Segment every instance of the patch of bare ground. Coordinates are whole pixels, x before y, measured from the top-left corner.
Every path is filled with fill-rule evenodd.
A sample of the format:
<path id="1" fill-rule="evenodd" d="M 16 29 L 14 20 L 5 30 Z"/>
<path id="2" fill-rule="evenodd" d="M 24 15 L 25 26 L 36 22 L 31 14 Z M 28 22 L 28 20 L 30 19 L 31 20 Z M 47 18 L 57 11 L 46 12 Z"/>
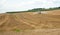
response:
<path id="1" fill-rule="evenodd" d="M 0 31 L 7 31 L 7 32 L 5 32 L 5 33 L 3 32 L 5 34 L 7 33 L 8 34 L 8 31 L 14 31 L 15 29 L 17 29 L 16 31 L 23 30 L 23 32 L 19 32 L 18 34 L 20 34 L 21 33 L 21 35 L 25 35 L 26 34 L 26 35 L 30 35 L 31 34 L 31 35 L 37 35 L 38 34 L 38 35 L 44 35 L 44 34 L 49 35 L 49 34 L 51 35 L 52 34 L 54 35 L 58 34 L 59 35 L 60 32 L 60 15 L 58 14 L 60 12 L 60 10 L 58 12 L 57 11 L 53 11 L 53 12 L 51 11 L 51 14 L 49 13 L 50 11 L 48 12 L 48 14 L 39 14 L 37 13 L 37 14 L 33 14 L 34 12 L 15 13 L 15 14 L 0 14 Z M 57 29 L 57 30 L 54 30 L 54 31 L 52 30 L 52 31 L 51 30 L 47 31 L 47 29 Z M 36 30 L 39 30 L 39 32 L 35 32 Z M 45 31 L 47 31 L 47 32 L 45 32 L 42 29 L 45 29 Z M 27 32 L 25 30 L 29 30 Z M 41 32 L 41 30 L 44 32 Z M 11 33 L 14 33 L 14 32 L 11 32 Z M 56 14 L 55 12 L 57 12 Z M 56 33 L 56 34 L 53 34 Z M 50 34 L 50 33 L 52 33 Z M 54 13 L 53 12 L 54 12 Z M 41 30 L 40 29 L 41 29 Z M 59 30 L 58 29 L 59 29 Z M 34 31 L 35 30 L 35 31 Z M 33 32 L 32 32 L 33 31 Z M 51 31 L 51 32 L 50 31 Z M 52 32 L 53 31 L 53 32 Z M 9 32 L 10 33 L 10 32 Z M 0 33 L 1 34 L 1 33 Z M 23 33 L 23 34 L 22 34 Z M 48 33 L 48 34 L 47 33 Z"/>
<path id="2" fill-rule="evenodd" d="M 60 35 L 60 29 L 37 29 L 33 30 L 27 30 L 18 32 L 10 31 L 0 32 L 0 35 Z"/>

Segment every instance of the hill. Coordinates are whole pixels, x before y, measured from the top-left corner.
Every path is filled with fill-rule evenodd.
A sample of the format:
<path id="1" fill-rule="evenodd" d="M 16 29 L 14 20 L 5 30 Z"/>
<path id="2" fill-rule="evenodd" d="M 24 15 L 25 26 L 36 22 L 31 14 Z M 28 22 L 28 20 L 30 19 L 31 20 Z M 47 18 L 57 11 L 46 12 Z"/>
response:
<path id="1" fill-rule="evenodd" d="M 11 13 L 0 14 L 0 30 L 9 31 L 17 29 L 23 30 L 27 30 L 40 29 L 56 29 L 60 28 L 60 10 L 56 10 L 52 11 L 47 11 L 46 10 L 47 14 L 42 14 L 36 13 L 38 14 L 32 14 L 36 12 L 29 12 L 17 13 L 9 14 Z M 54 14 L 54 15 L 53 16 L 53 14 Z"/>

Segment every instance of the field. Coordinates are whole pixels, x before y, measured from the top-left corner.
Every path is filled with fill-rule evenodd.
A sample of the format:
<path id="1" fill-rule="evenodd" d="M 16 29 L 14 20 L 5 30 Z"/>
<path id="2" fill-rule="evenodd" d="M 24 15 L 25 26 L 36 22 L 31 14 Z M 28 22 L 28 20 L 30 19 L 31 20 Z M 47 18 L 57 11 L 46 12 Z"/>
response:
<path id="1" fill-rule="evenodd" d="M 44 29 L 60 29 L 60 10 L 55 10 L 51 11 L 47 11 L 47 14 L 38 14 L 40 13 L 34 14 L 36 12 L 29 12 L 19 13 L 15 13 L 11 14 L 11 13 L 0 14 L 0 30 L 3 31 L 14 31 L 15 29 L 22 30 L 33 30 Z M 60 31 L 60 30 L 59 30 L 59 31 Z"/>

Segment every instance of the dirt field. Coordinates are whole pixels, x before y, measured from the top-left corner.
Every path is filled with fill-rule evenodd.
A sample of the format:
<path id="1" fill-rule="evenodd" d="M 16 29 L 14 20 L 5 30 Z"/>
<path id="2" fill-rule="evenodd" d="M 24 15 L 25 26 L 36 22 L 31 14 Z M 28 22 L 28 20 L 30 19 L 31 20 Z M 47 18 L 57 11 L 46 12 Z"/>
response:
<path id="1" fill-rule="evenodd" d="M 9 31 L 4 32 L 0 32 L 0 35 L 60 35 L 60 29 L 37 29 L 35 30 L 28 30 L 19 32 Z"/>
<path id="2" fill-rule="evenodd" d="M 48 14 L 32 14 L 35 12 L 31 12 L 19 13 L 10 14 L 8 13 L 4 14 L 0 14 L 0 30 L 3 31 L 11 31 L 16 29 L 23 30 L 29 30 L 42 29 L 60 29 L 60 12 L 59 14 L 60 10 L 55 10 L 53 11 L 49 11 Z M 59 31 L 60 33 L 60 30 Z"/>

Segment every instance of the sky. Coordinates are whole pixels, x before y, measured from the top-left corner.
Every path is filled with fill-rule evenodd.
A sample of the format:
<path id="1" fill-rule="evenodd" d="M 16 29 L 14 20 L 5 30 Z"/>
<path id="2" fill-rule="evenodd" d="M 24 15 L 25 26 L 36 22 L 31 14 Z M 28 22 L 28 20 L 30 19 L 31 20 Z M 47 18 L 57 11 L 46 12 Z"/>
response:
<path id="1" fill-rule="evenodd" d="M 3 13 L 13 11 L 22 11 L 31 9 L 36 8 L 46 8 L 55 7 L 59 7 L 60 5 L 60 0 L 0 0 L 0 13 Z"/>

